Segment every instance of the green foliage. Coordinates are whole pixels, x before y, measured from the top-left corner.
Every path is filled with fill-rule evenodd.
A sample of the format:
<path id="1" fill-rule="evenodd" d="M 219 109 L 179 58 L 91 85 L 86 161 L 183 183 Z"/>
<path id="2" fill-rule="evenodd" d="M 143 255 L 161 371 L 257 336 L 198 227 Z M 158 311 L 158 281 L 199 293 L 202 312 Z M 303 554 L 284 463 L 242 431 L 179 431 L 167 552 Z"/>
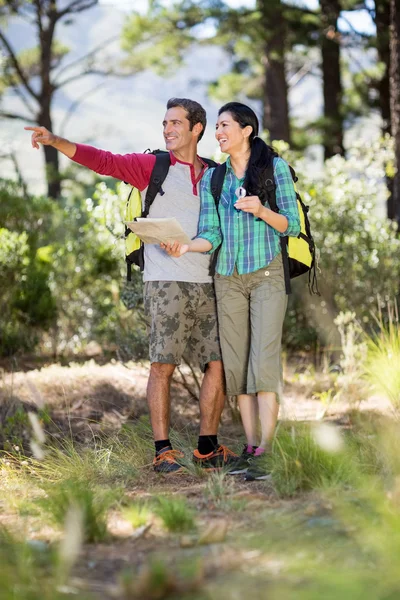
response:
<path id="1" fill-rule="evenodd" d="M 167 530 L 173 532 L 182 532 L 190 530 L 195 527 L 194 515 L 185 498 L 181 497 L 166 497 L 160 496 L 154 510 L 155 514 L 160 517 Z"/>
<path id="2" fill-rule="evenodd" d="M 146 15 L 133 13 L 124 25 L 122 33 L 122 48 L 128 53 L 124 65 L 134 72 L 149 68 L 153 69 L 160 74 L 164 74 L 183 62 L 183 58 L 193 39 L 190 29 L 197 24 L 200 10 L 193 5 L 185 16 L 180 9 L 175 7 L 167 8 L 156 2 L 152 2 Z"/>
<path id="3" fill-rule="evenodd" d="M 100 183 L 93 198 L 82 197 L 84 188 L 76 188 L 77 197 L 72 192 L 58 204 L 45 198 L 24 197 L 23 191 L 16 183 L 0 180 L 0 218 L 5 227 L 0 232 L 0 273 L 6 284 L 0 303 L 0 324 L 2 331 L 0 346 L 0 355 L 8 355 L 31 350 L 41 341 L 47 349 L 68 352 L 79 350 L 88 342 L 94 339 L 106 345 L 116 346 L 121 331 L 132 329 L 140 332 L 128 322 L 136 319 L 119 305 L 119 282 L 122 276 L 123 262 L 123 242 L 119 238 L 123 231 L 121 211 L 125 192 L 122 185 L 117 192 Z M 144 350 L 136 350 L 143 355 Z"/>
<path id="4" fill-rule="evenodd" d="M 399 294 L 400 264 L 396 258 L 400 251 L 400 242 L 396 225 L 384 216 L 387 191 L 385 180 L 385 165 L 392 160 L 392 142 L 387 138 L 379 142 L 375 141 L 368 148 L 363 144 L 356 144 L 348 153 L 347 159 L 337 156 L 327 161 L 323 172 L 315 173 L 307 162 L 295 157 L 283 147 L 283 156 L 293 164 L 299 177 L 298 188 L 305 202 L 310 208 L 310 220 L 318 253 L 317 274 L 322 298 L 312 298 L 302 294 L 300 300 L 291 300 L 294 304 L 289 305 L 289 317 L 291 325 L 286 332 L 293 347 L 297 340 L 311 346 L 315 341 L 313 331 L 302 328 L 292 332 L 293 322 L 302 314 L 300 321 L 314 328 L 322 345 L 329 343 L 334 319 L 339 312 L 352 311 L 363 325 L 373 328 L 375 324 L 371 315 L 375 308 L 378 293 L 382 298 L 394 298 Z M 294 290 L 304 289 L 304 280 L 295 283 Z"/>
<path id="5" fill-rule="evenodd" d="M 10 453 L 19 456 L 24 453 L 24 450 L 27 446 L 29 430 L 29 421 L 27 413 L 23 406 L 10 398 L 3 401 L 0 407 L 0 449 L 4 450 Z"/>

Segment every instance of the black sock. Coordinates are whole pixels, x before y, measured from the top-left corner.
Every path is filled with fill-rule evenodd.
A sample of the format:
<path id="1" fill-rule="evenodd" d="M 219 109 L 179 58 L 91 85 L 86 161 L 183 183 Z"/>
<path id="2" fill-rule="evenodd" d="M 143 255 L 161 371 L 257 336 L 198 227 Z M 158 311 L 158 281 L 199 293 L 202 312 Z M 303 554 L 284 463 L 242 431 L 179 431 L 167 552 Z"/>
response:
<path id="1" fill-rule="evenodd" d="M 198 439 L 198 449 L 199 453 L 203 455 L 208 454 L 212 452 L 217 448 L 218 448 L 218 444 L 217 435 L 200 435 Z"/>
<path id="2" fill-rule="evenodd" d="M 156 453 L 165 448 L 168 447 L 173 448 L 169 439 L 165 439 L 167 440 L 163 440 L 155 441 L 155 449 Z"/>

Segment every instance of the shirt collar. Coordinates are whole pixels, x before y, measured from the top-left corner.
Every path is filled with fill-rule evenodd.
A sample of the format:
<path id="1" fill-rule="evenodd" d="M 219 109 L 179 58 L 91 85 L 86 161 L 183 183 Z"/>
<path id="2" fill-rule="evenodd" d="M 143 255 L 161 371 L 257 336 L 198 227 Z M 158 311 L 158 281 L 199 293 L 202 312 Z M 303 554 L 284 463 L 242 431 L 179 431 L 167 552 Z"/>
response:
<path id="1" fill-rule="evenodd" d="M 172 151 L 170 151 L 170 157 L 171 165 L 173 166 L 177 163 L 193 167 L 193 164 L 191 163 L 185 162 L 180 160 L 174 155 Z M 197 154 L 197 159 L 200 161 L 203 166 L 203 167 L 207 165 L 206 164 Z"/>

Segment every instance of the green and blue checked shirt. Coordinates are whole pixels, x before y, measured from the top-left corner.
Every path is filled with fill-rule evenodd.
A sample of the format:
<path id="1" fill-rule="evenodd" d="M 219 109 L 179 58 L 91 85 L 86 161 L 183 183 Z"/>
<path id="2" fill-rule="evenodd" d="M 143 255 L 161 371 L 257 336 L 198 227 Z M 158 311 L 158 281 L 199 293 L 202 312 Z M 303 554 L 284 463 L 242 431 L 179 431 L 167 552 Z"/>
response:
<path id="1" fill-rule="evenodd" d="M 290 170 L 286 162 L 280 157 L 274 158 L 274 174 L 276 185 L 276 200 L 280 214 L 286 216 L 288 223 L 288 229 L 281 234 L 272 227 L 262 220 L 255 218 L 253 214 L 235 210 L 233 205 L 237 200 L 235 190 L 244 183 L 244 179 L 238 179 L 233 170 L 228 156 L 226 174 L 218 207 L 218 213 L 211 191 L 211 177 L 214 169 L 208 169 L 202 178 L 200 186 L 201 207 L 198 232 L 197 236 L 208 240 L 212 245 L 211 254 L 222 244 L 218 257 L 216 268 L 218 274 L 227 276 L 233 274 L 235 266 L 239 275 L 253 272 L 268 265 L 281 251 L 280 236 L 292 236 L 297 237 L 300 232 L 300 220 L 297 205 L 296 194 Z"/>

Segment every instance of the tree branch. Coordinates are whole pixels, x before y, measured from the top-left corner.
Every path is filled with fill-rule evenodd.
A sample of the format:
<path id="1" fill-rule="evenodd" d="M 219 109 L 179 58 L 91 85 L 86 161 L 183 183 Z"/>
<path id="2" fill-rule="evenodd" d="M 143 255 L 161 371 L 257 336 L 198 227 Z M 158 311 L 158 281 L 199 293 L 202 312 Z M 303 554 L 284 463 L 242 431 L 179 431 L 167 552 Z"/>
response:
<path id="1" fill-rule="evenodd" d="M 135 73 L 129 72 L 130 73 L 122 72 L 118 73 L 110 69 L 109 71 L 103 71 L 99 69 L 91 69 L 81 73 L 77 74 L 70 77 L 66 79 L 60 83 L 54 88 L 57 90 L 74 81 L 76 81 L 86 76 L 91 75 L 97 75 L 105 77 L 110 76 L 121 78 L 132 76 Z"/>
<path id="2" fill-rule="evenodd" d="M 368 34 L 361 32 L 357 31 L 352 23 L 341 13 L 339 18 L 346 22 L 349 27 L 351 31 L 361 38 L 363 39 L 370 40 L 372 36 Z"/>
<path id="3" fill-rule="evenodd" d="M 34 92 L 25 76 L 25 75 L 13 50 L 7 39 L 4 35 L 0 29 L 0 39 L 6 49 L 14 67 L 20 79 L 26 90 L 30 93 L 32 97 L 39 101 L 38 95 Z"/>
<path id="4" fill-rule="evenodd" d="M 55 76 L 54 84 L 57 86 L 57 79 L 66 71 L 71 68 L 79 64 L 83 61 L 88 59 L 95 55 L 98 51 L 106 47 L 112 43 L 118 40 L 119 38 L 118 36 L 114 36 L 104 42 L 95 47 L 95 48 L 85 55 L 68 64 L 59 71 Z"/>
<path id="5" fill-rule="evenodd" d="M 18 96 L 29 112 L 33 115 L 37 114 L 36 113 L 35 109 L 31 106 L 27 99 L 22 92 L 18 87 L 15 86 L 11 89 L 13 89 L 14 93 Z"/>
<path id="6" fill-rule="evenodd" d="M 11 119 L 20 120 L 22 120 L 26 122 L 31 122 L 35 123 L 36 119 L 32 116 L 33 117 L 30 117 L 16 113 L 11 113 L 4 111 L 0 111 L 0 117 Z"/>
<path id="7" fill-rule="evenodd" d="M 73 0 L 65 9 L 57 13 L 57 20 L 63 17 L 67 14 L 76 13 L 84 11 L 94 6 L 98 3 L 98 0 L 87 0 L 86 2 L 81 0 Z"/>
<path id="8" fill-rule="evenodd" d="M 90 90 L 86 92 L 76 99 L 71 105 L 68 110 L 66 115 L 63 120 L 59 128 L 59 136 L 63 137 L 65 128 L 72 115 L 75 111 L 78 106 L 91 95 L 94 93 L 106 84 L 106 82 L 101 82 L 103 84 L 97 85 Z"/>

